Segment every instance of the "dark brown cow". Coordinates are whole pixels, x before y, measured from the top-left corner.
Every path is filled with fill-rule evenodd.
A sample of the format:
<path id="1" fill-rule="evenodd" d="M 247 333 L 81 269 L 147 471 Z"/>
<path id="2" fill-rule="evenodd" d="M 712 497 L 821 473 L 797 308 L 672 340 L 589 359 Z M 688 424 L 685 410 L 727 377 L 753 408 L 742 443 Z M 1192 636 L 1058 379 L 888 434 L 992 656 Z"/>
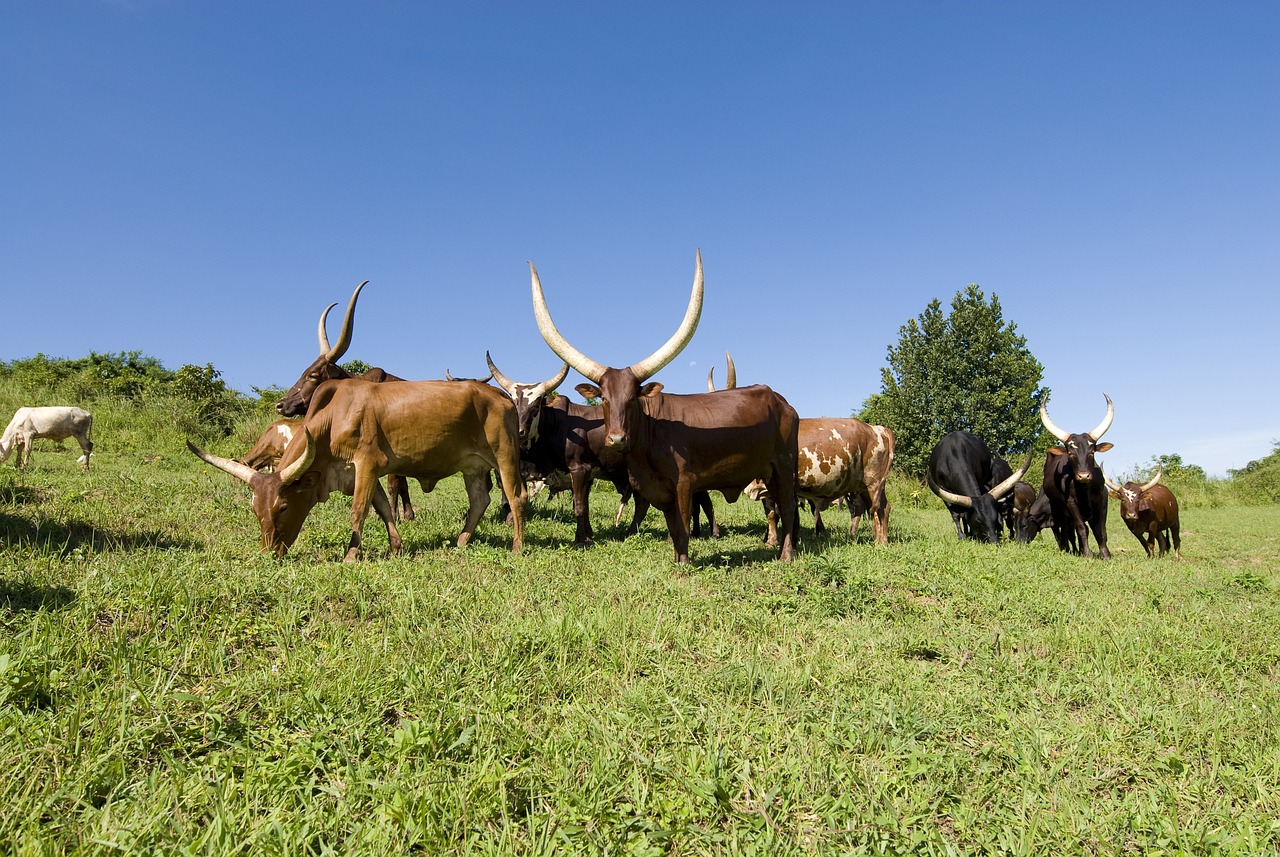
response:
<path id="1" fill-rule="evenodd" d="M 521 477 L 514 405 L 498 389 L 474 382 L 425 381 L 384 384 L 347 379 L 323 382 L 315 388 L 305 421 L 281 458 L 276 473 L 262 474 L 242 463 L 214 456 L 187 442 L 191 451 L 203 460 L 251 485 L 254 511 L 260 521 L 263 549 L 282 557 L 296 539 L 310 510 L 336 491 L 352 496 L 352 528 L 346 562 L 360 559 L 362 527 L 371 503 L 386 525 L 392 554 L 401 551 L 401 540 L 379 478 L 393 471 L 419 480 L 424 491 L 430 492 L 439 480 L 461 471 L 471 503 L 457 546 L 465 547 L 490 500 L 488 476 L 496 468 L 513 509 L 513 552 L 521 549 L 523 538 L 525 491 Z"/>
<path id="2" fill-rule="evenodd" d="M 1044 427 L 1062 442 L 1064 446 L 1049 448 L 1045 466 L 1043 490 L 1050 500 L 1054 531 L 1061 549 L 1092 556 L 1088 536 L 1091 529 L 1098 544 L 1100 557 L 1110 558 L 1106 529 L 1107 491 L 1102 470 L 1095 460 L 1095 454 L 1113 448 L 1112 443 L 1098 443 L 1115 418 L 1112 400 L 1104 393 L 1107 403 L 1107 412 L 1101 423 L 1089 433 L 1068 433 L 1054 424 L 1047 413 L 1047 398 L 1041 402 L 1040 415 Z M 1068 531 L 1075 534 L 1074 547 L 1067 536 Z"/>
<path id="3" fill-rule="evenodd" d="M 845 498 L 851 515 L 850 536 L 855 537 L 862 513 L 870 513 L 876 544 L 888 544 L 887 525 L 890 508 L 885 489 L 895 449 L 895 436 L 891 429 L 852 418 L 800 418 L 798 431 L 799 447 L 797 497 L 810 503 L 814 516 L 815 534 L 821 536 L 826 532 L 820 513 L 840 498 Z M 746 493 L 754 499 L 768 500 L 766 487 L 758 480 L 748 487 Z M 775 513 L 771 501 L 766 503 L 769 519 L 768 544 L 776 544 Z"/>
<path id="4" fill-rule="evenodd" d="M 349 302 L 337 342 L 330 347 L 326 327 L 327 314 L 337 303 L 330 304 L 321 314 L 318 325 L 319 357 L 307 368 L 276 405 L 277 410 L 283 417 L 297 417 L 305 414 L 317 385 L 327 380 L 343 380 L 355 377 L 336 363 L 349 348 L 353 330 L 354 312 L 359 295 L 367 280 L 357 286 Z M 408 483 L 397 474 L 387 474 L 387 480 L 393 513 L 396 519 L 413 520 L 415 516 L 410 497 Z M 404 381 L 377 366 L 357 377 L 375 383 Z"/>
<path id="5" fill-rule="evenodd" d="M 1008 506 L 1005 518 L 1005 522 L 1011 540 L 1026 541 L 1022 536 L 1026 529 L 1026 523 L 1031 513 L 1037 494 L 1035 487 L 1026 481 L 1018 481 L 1014 486 L 1012 492 L 1008 496 L 1011 501 Z"/>
<path id="6" fill-rule="evenodd" d="M 264 430 L 255 444 L 239 461 L 255 470 L 262 471 L 273 471 L 295 432 L 302 424 L 302 420 L 295 418 L 284 418 L 274 422 Z"/>
<path id="7" fill-rule="evenodd" d="M 1165 486 L 1159 483 L 1162 473 L 1162 466 L 1151 480 L 1142 484 L 1129 481 L 1122 486 L 1106 481 L 1108 487 L 1121 504 L 1121 516 L 1130 530 L 1143 546 L 1148 556 L 1154 555 L 1153 545 L 1158 547 L 1158 555 L 1163 556 L 1169 549 L 1171 535 L 1175 558 L 1180 559 L 1180 527 L 1178 503 L 1174 494 Z"/>
<path id="8" fill-rule="evenodd" d="M 719 489 L 732 503 L 755 478 L 764 478 L 782 511 L 781 558 L 790 562 L 795 554 L 795 492 L 798 446 L 798 415 L 782 396 L 762 384 L 714 393 L 685 395 L 663 394 L 661 383 L 644 383 L 685 348 L 697 327 L 703 299 L 703 271 L 699 252 L 689 307 L 678 330 L 661 348 L 643 360 L 622 369 L 608 367 L 587 357 L 564 339 L 552 321 L 535 268 L 531 265 L 533 303 L 539 330 L 552 350 L 595 384 L 580 384 L 576 388 L 582 395 L 602 400 L 606 447 L 624 455 L 633 488 L 665 515 L 677 563 L 688 563 L 689 521 L 692 515 L 694 491 Z"/>

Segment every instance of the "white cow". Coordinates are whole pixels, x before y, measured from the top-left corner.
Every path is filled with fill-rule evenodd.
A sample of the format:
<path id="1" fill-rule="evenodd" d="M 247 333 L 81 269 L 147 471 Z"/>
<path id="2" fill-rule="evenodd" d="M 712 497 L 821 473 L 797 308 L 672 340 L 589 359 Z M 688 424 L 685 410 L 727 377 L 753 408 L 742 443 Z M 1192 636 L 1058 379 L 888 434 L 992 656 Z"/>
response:
<path id="1" fill-rule="evenodd" d="M 43 438 L 59 441 L 74 436 L 85 453 L 77 460 L 87 472 L 89 468 L 89 458 L 94 445 L 90 439 L 93 417 L 89 412 L 77 407 L 23 407 L 18 409 L 0 439 L 0 462 L 5 462 L 16 449 L 18 455 L 15 463 L 18 468 L 25 467 L 29 460 L 31 447 L 36 439 Z"/>

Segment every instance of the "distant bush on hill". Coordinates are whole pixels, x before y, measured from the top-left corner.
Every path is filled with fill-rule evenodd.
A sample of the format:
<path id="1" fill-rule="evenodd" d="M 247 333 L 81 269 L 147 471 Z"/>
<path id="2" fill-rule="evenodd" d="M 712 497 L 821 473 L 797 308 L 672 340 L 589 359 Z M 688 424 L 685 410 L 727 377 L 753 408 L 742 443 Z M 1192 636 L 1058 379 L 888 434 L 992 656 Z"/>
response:
<path id="1" fill-rule="evenodd" d="M 1273 441 L 1273 451 L 1266 457 L 1249 462 L 1245 467 L 1227 471 L 1241 499 L 1249 498 L 1252 502 L 1280 502 L 1280 441 Z"/>

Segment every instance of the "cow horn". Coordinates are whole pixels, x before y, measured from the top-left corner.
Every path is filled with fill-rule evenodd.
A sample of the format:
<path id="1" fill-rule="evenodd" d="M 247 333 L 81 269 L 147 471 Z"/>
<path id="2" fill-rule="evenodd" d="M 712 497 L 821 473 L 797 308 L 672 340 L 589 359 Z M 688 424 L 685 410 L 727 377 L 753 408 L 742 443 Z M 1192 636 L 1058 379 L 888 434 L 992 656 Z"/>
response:
<path id="1" fill-rule="evenodd" d="M 1104 391 L 1104 396 L 1107 401 L 1107 412 L 1102 421 L 1093 431 L 1089 432 L 1089 437 L 1095 442 L 1101 439 L 1111 425 L 1114 417 L 1114 409 L 1112 401 L 1108 395 Z"/>
<path id="2" fill-rule="evenodd" d="M 708 373 L 707 382 L 707 388 L 708 392 L 716 392 L 713 378 L 714 370 L 714 366 L 712 366 Z"/>
<path id="3" fill-rule="evenodd" d="M 451 376 L 450 372 L 446 367 L 445 378 L 446 380 L 453 381 L 458 380 Z"/>
<path id="4" fill-rule="evenodd" d="M 1149 482 L 1145 483 L 1140 487 L 1142 492 L 1148 491 L 1159 483 L 1163 472 L 1163 464 L 1159 464 L 1157 473 Z"/>
<path id="5" fill-rule="evenodd" d="M 500 371 L 492 360 L 489 352 L 486 350 L 486 360 L 492 377 L 502 389 L 510 395 L 514 396 L 515 392 L 516 383 L 511 380 Z"/>
<path id="6" fill-rule="evenodd" d="M 679 328 L 664 345 L 648 357 L 630 366 L 631 373 L 642 383 L 655 374 L 679 354 L 691 339 L 698 325 L 703 301 L 703 274 L 700 248 L 696 253 L 695 273 L 690 301 L 684 318 Z"/>
<path id="7" fill-rule="evenodd" d="M 967 508 L 972 508 L 974 499 L 966 495 L 956 494 L 945 490 L 936 485 L 930 474 L 926 473 L 926 477 L 929 487 L 933 492 L 947 503 L 960 506 Z"/>
<path id="8" fill-rule="evenodd" d="M 1023 466 L 1009 477 L 991 489 L 988 493 L 995 499 L 999 499 L 1016 485 L 1022 478 L 1030 467 L 1034 455 L 1034 451 L 1028 453 L 1028 454 Z"/>
<path id="9" fill-rule="evenodd" d="M 584 376 L 599 384 L 607 367 L 590 359 L 568 343 L 555 326 L 547 307 L 538 275 L 532 262 L 530 262 L 532 289 L 535 317 L 539 330 L 549 347 L 563 360 Z"/>
<path id="10" fill-rule="evenodd" d="M 304 426 L 303 431 L 306 446 L 303 455 L 278 471 L 282 485 L 288 485 L 294 482 L 308 470 L 316 458 L 316 444 L 311 434 Z"/>
<path id="11" fill-rule="evenodd" d="M 241 462 L 228 459 L 213 455 L 194 445 L 191 441 L 187 440 L 187 445 L 191 452 L 207 463 L 239 479 L 247 484 L 251 484 L 253 477 L 259 475 L 257 471 Z"/>
<path id="12" fill-rule="evenodd" d="M 726 354 L 727 364 L 726 389 L 732 389 L 736 388 L 736 369 L 733 360 L 729 351 L 727 349 Z"/>
<path id="13" fill-rule="evenodd" d="M 330 346 L 327 335 L 326 326 L 327 314 L 337 305 L 335 301 L 329 305 L 322 313 L 319 320 L 318 329 L 319 352 L 321 356 L 325 356 L 330 350 Z"/>
<path id="14" fill-rule="evenodd" d="M 321 317 L 319 328 L 319 336 L 321 347 L 321 353 L 327 362 L 334 363 L 345 354 L 351 342 L 354 312 L 358 297 L 362 289 L 369 281 L 365 280 L 358 285 L 354 291 L 345 314 L 342 326 L 337 343 L 330 348 L 325 330 L 325 320 L 328 312 L 335 304 L 331 304 Z"/>
<path id="15" fill-rule="evenodd" d="M 1065 443 L 1070 435 L 1053 423 L 1048 414 L 1047 407 L 1047 396 L 1041 401 L 1040 412 L 1040 416 L 1042 423 L 1047 430 L 1061 442 Z"/>
<path id="16" fill-rule="evenodd" d="M 1119 494 L 1122 490 L 1121 486 L 1114 483 L 1108 478 L 1107 479 L 1104 474 L 1104 482 L 1107 488 L 1112 492 Z"/>

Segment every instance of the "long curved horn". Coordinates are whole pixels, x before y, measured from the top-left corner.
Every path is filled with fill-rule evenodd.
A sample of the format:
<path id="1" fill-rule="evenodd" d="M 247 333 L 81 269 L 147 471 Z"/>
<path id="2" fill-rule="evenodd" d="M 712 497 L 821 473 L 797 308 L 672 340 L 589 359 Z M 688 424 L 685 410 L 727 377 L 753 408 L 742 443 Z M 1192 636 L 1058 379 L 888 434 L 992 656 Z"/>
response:
<path id="1" fill-rule="evenodd" d="M 188 439 L 187 445 L 191 452 L 209 464 L 239 479 L 247 484 L 251 484 L 253 477 L 259 475 L 257 471 L 241 462 L 224 458 L 210 454 L 196 446 Z"/>
<path id="2" fill-rule="evenodd" d="M 1114 483 L 1104 475 L 1104 482 L 1107 488 L 1112 492 L 1119 494 L 1122 490 L 1121 486 Z"/>
<path id="3" fill-rule="evenodd" d="M 1104 396 L 1107 402 L 1107 412 L 1102 421 L 1093 431 L 1089 432 L 1089 436 L 1095 442 L 1101 439 L 1111 425 L 1114 417 L 1114 407 L 1112 401 L 1108 395 L 1104 391 Z"/>
<path id="4" fill-rule="evenodd" d="M 713 378 L 714 370 L 714 366 L 712 366 L 708 373 L 707 380 L 707 392 L 716 392 Z"/>
<path id="5" fill-rule="evenodd" d="M 535 317 L 540 332 L 550 348 L 567 363 L 584 376 L 599 384 L 607 367 L 590 359 L 571 345 L 560 333 L 551 318 L 536 269 L 531 261 L 532 294 Z"/>
<path id="6" fill-rule="evenodd" d="M 486 350 L 486 361 L 492 377 L 497 382 L 500 387 L 510 395 L 514 395 L 516 383 L 500 372 L 491 358 L 490 353 Z"/>
<path id="7" fill-rule="evenodd" d="M 736 388 L 736 369 L 730 353 L 726 349 L 727 368 L 726 389 L 732 389 Z"/>
<path id="8" fill-rule="evenodd" d="M 304 426 L 303 431 L 305 438 L 306 447 L 303 455 L 278 472 L 282 485 L 289 485 L 298 479 L 309 469 L 316 456 L 316 446 L 313 437 Z"/>
<path id="9" fill-rule="evenodd" d="M 352 335 L 354 313 L 358 297 L 362 289 L 369 281 L 365 280 L 357 286 L 349 302 L 337 343 L 327 350 L 324 354 L 326 360 L 331 363 L 335 362 L 344 355 L 350 344 Z M 324 315 L 321 320 L 322 338 L 324 328 Z M 322 339 L 322 347 L 326 340 Z"/>
<path id="10" fill-rule="evenodd" d="M 1163 472 L 1163 464 L 1161 463 L 1158 468 L 1157 474 L 1148 482 L 1143 484 L 1141 487 L 1141 491 L 1145 492 L 1159 483 Z"/>
<path id="11" fill-rule="evenodd" d="M 323 356 L 327 354 L 331 349 L 327 335 L 326 326 L 327 314 L 338 304 L 335 302 L 329 305 L 322 313 L 319 320 L 318 329 L 319 353 Z"/>
<path id="12" fill-rule="evenodd" d="M 446 367 L 445 378 L 447 380 L 452 381 L 457 380 L 452 377 L 448 369 Z"/>
<path id="13" fill-rule="evenodd" d="M 691 339 L 698 325 L 703 301 L 703 277 L 702 262 L 699 249 L 696 253 L 696 265 L 691 297 L 685 316 L 677 330 L 664 345 L 648 357 L 630 366 L 630 370 L 640 383 L 653 376 L 679 354 Z"/>
<path id="14" fill-rule="evenodd" d="M 1066 444 L 1069 434 L 1053 423 L 1048 414 L 1047 407 L 1047 396 L 1041 401 L 1040 412 L 1040 416 L 1042 423 L 1046 429 L 1060 441 Z"/>
<path id="15" fill-rule="evenodd" d="M 994 487 L 988 492 L 994 499 L 998 499 L 1012 489 L 1017 482 L 1021 480 L 1031 465 L 1034 454 L 1034 450 L 1028 454 L 1023 466 L 1009 477 Z"/>
<path id="16" fill-rule="evenodd" d="M 966 495 L 955 494 L 945 490 L 936 485 L 930 474 L 926 473 L 926 477 L 929 487 L 933 492 L 947 503 L 960 506 L 967 508 L 972 508 L 974 499 Z"/>
<path id="17" fill-rule="evenodd" d="M 562 384 L 567 376 L 570 367 L 568 363 L 564 362 L 560 371 L 555 375 L 536 386 L 535 391 L 536 396 L 540 397 L 544 395 L 548 392 L 557 388 Z"/>

